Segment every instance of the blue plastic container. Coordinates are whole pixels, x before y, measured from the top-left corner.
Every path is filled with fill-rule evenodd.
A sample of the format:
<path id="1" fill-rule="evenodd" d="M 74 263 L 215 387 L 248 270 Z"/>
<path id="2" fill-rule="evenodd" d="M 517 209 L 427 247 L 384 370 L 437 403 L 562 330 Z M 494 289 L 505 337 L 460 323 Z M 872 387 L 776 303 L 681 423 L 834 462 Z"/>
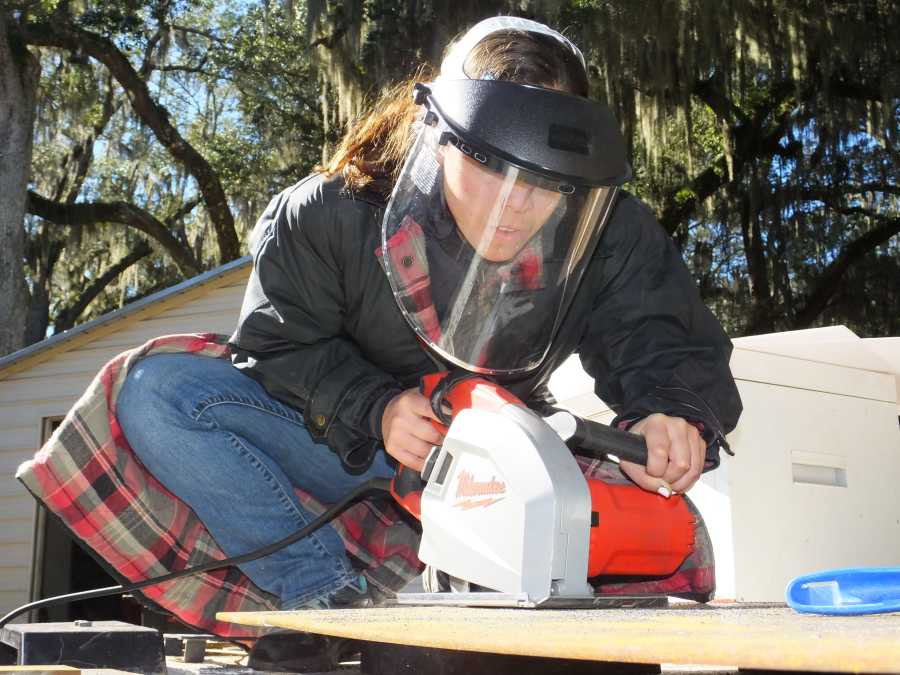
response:
<path id="1" fill-rule="evenodd" d="M 894 612 L 900 612 L 900 567 L 883 567 L 879 568 L 847 568 L 827 570 L 797 577 L 788 584 L 785 593 L 787 604 L 798 612 L 833 615 L 855 615 Z"/>

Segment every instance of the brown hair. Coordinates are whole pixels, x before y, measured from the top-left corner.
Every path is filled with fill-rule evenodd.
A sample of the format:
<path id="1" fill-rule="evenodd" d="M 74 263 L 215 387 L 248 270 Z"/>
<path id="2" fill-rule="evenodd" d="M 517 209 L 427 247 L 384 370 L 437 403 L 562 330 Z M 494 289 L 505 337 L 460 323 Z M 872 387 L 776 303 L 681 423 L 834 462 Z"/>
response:
<path id="1" fill-rule="evenodd" d="M 424 66 L 411 78 L 389 88 L 358 118 L 350 123 L 330 162 L 315 169 L 329 176 L 341 174 L 349 188 L 356 190 L 373 190 L 386 199 L 391 191 L 414 139 L 412 127 L 420 108 L 414 102 L 412 94 L 415 83 L 430 80 L 431 70 Z M 548 87 L 583 96 L 588 95 L 588 80 L 580 59 L 555 38 L 543 34 L 514 30 L 492 33 L 477 44 L 466 59 L 463 70 L 473 79 L 505 80 Z"/>

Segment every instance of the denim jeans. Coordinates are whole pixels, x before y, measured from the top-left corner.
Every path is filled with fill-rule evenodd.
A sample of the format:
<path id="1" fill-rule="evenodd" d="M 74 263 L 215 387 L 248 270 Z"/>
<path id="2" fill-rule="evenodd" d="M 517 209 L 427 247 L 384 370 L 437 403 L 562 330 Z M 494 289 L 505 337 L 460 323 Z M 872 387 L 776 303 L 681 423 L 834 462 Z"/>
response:
<path id="1" fill-rule="evenodd" d="M 371 477 L 390 477 L 393 473 L 382 450 L 366 473 L 352 476 L 343 469 L 337 456 L 326 445 L 315 442 L 307 430 L 301 414 L 268 395 L 264 387 L 232 366 L 227 360 L 186 354 L 162 354 L 144 358 L 131 369 L 117 400 L 117 416 L 131 447 L 147 469 L 170 491 L 191 507 L 229 558 L 284 538 L 315 518 L 295 497 L 294 485 L 325 503 L 333 503 Z M 310 536 L 264 558 L 240 566 L 241 570 L 259 587 L 280 597 L 283 609 L 319 605 L 336 591 L 360 581 L 335 530 L 328 524 Z"/>

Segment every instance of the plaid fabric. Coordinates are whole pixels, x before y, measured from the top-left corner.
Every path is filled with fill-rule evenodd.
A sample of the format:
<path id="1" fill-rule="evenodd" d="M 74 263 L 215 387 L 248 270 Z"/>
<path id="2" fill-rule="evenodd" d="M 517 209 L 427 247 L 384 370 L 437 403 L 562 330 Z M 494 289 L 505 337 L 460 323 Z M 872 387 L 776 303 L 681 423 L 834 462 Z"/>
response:
<path id="1" fill-rule="evenodd" d="M 121 582 L 136 582 L 226 557 L 194 513 L 150 475 L 134 456 L 115 418 L 116 398 L 130 368 L 142 357 L 163 352 L 188 352 L 211 357 L 228 358 L 227 336 L 198 334 L 159 337 L 136 349 L 121 354 L 105 365 L 50 439 L 33 459 L 21 465 L 16 476 L 52 512 L 59 516 L 81 543 L 105 561 Z M 416 556 L 418 535 L 403 519 L 391 502 L 366 502 L 358 503 L 333 522 L 348 551 L 363 563 L 368 581 L 383 589 L 399 589 L 420 572 L 421 565 Z M 277 609 L 279 599 L 257 588 L 238 568 L 226 568 L 142 589 L 142 595 L 189 625 L 223 636 L 248 635 L 250 628 L 216 621 L 215 614 L 221 611 L 259 611 Z M 319 514 L 326 508 L 309 495 L 298 491 L 298 497 L 311 512 Z"/>
<path id="2" fill-rule="evenodd" d="M 16 474 L 33 495 L 64 522 L 82 544 L 104 560 L 121 582 L 136 582 L 226 557 L 194 513 L 150 475 L 134 456 L 115 418 L 116 398 L 130 368 L 142 357 L 157 353 L 187 352 L 211 357 L 228 358 L 227 336 L 208 334 L 163 336 L 118 356 L 105 365 L 47 443 Z M 332 523 L 350 553 L 363 563 L 368 581 L 381 589 L 399 589 L 422 570 L 417 555 L 418 533 L 391 502 L 368 500 L 355 505 Z M 142 589 L 140 594 L 191 626 L 222 636 L 246 636 L 254 631 L 248 627 L 216 621 L 215 614 L 222 611 L 261 611 L 277 609 L 279 599 L 259 589 L 237 567 L 217 570 Z M 715 586 L 711 545 L 703 527 L 698 525 L 696 550 L 675 574 L 667 579 L 630 583 L 601 584 L 596 591 L 611 594 L 678 593 L 711 594 Z M 613 464 L 577 458 L 585 476 L 611 482 L 626 481 Z M 326 507 L 300 490 L 298 496 L 309 511 L 319 514 Z"/>
<path id="3" fill-rule="evenodd" d="M 431 342 L 439 343 L 441 335 L 441 327 L 434 305 L 431 292 L 431 286 L 423 232 L 421 226 L 411 217 L 407 215 L 396 232 L 387 243 L 387 248 L 393 270 L 398 274 L 405 292 L 402 299 L 405 309 L 423 329 Z M 381 260 L 383 252 L 380 246 L 376 251 L 376 256 Z"/>

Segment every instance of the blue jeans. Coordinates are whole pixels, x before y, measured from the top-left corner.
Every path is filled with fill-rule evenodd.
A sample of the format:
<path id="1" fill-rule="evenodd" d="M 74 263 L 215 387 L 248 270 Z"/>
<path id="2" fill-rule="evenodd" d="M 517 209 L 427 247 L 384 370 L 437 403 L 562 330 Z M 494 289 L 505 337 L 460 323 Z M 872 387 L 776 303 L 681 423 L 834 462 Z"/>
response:
<path id="1" fill-rule="evenodd" d="M 232 366 L 228 360 L 185 354 L 152 355 L 138 362 L 129 374 L 117 400 L 117 417 L 132 448 L 146 468 L 177 497 L 190 506 L 229 557 L 245 553 L 288 536 L 315 518 L 295 497 L 294 485 L 325 503 L 333 503 L 370 478 L 394 475 L 383 451 L 378 452 L 372 466 L 360 476 L 345 472 L 336 454 L 310 437 L 301 414 L 268 395 L 264 387 Z M 264 558 L 240 566 L 241 570 L 259 587 L 280 597 L 282 609 L 320 604 L 336 591 L 359 582 L 359 573 L 355 571 L 335 530 L 328 524 L 310 536 Z"/>

